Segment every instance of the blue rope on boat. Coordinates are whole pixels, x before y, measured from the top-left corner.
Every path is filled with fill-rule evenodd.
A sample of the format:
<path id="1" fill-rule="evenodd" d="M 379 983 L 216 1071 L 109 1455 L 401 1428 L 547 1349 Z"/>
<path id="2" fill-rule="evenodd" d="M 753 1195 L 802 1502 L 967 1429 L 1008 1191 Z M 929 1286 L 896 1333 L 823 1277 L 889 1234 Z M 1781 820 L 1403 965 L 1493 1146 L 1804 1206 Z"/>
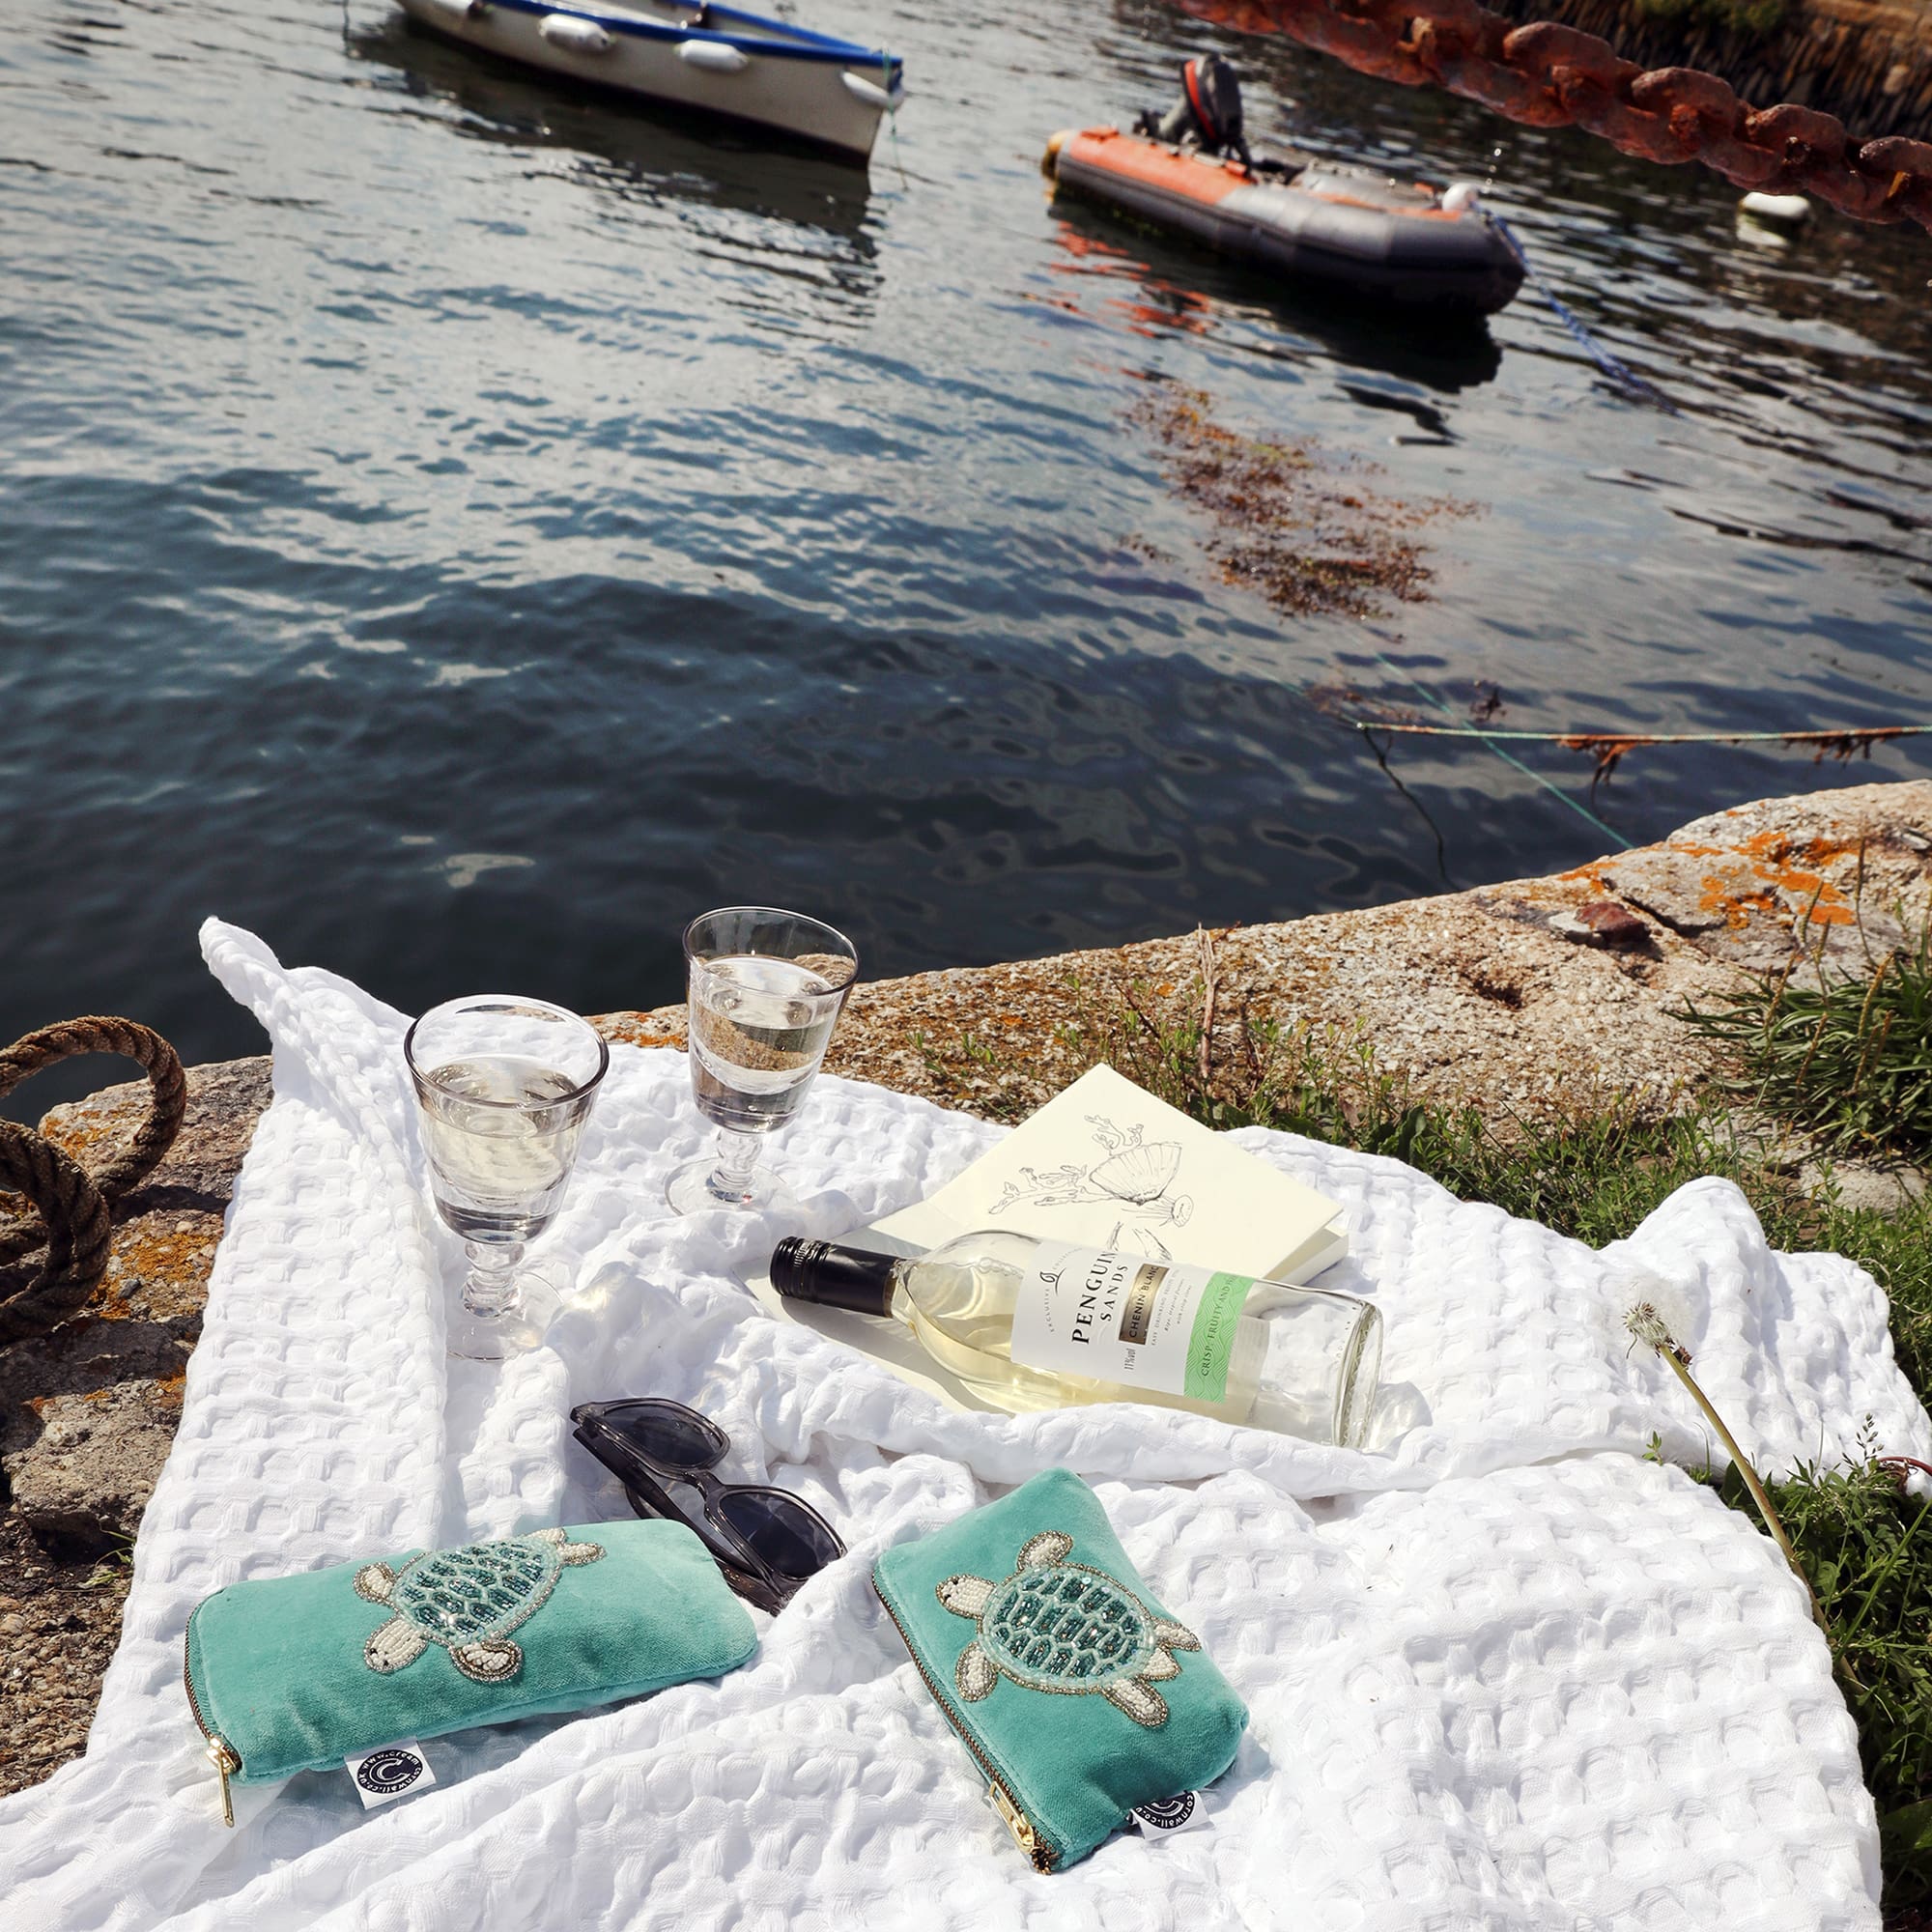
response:
<path id="1" fill-rule="evenodd" d="M 1582 349 L 1601 369 L 1635 399 L 1652 404 L 1672 415 L 1681 413 L 1667 395 L 1599 343 L 1581 320 L 1563 302 L 1531 265 L 1522 243 L 1503 217 L 1491 209 L 1488 214 L 1526 275 Z"/>

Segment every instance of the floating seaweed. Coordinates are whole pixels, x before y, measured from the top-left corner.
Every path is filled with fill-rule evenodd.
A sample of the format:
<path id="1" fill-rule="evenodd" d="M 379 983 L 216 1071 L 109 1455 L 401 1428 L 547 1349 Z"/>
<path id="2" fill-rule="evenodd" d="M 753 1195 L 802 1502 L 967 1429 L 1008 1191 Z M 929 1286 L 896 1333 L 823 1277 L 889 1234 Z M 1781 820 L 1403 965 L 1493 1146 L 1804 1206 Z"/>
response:
<path id="1" fill-rule="evenodd" d="M 1210 393 L 1149 376 L 1147 392 L 1129 410 L 1129 419 L 1151 432 L 1161 445 L 1163 472 L 1177 496 L 1211 516 L 1222 531 L 1205 545 L 1227 582 L 1259 591 L 1277 609 L 1294 614 L 1379 615 L 1387 599 L 1408 604 L 1427 601 L 1434 573 L 1417 531 L 1438 517 L 1470 515 L 1477 506 L 1445 498 L 1408 502 L 1383 495 L 1362 480 L 1375 467 L 1356 460 L 1343 467 L 1306 442 L 1257 440 L 1239 435 L 1215 419 Z"/>

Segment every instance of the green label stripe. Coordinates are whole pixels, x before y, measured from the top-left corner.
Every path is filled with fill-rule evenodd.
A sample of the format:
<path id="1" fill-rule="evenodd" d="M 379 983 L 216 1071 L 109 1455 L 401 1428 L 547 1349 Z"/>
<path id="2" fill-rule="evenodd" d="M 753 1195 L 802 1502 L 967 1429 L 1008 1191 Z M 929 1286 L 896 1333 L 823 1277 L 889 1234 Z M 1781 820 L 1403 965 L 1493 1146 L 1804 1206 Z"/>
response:
<path id="1" fill-rule="evenodd" d="M 1187 1349 L 1184 1393 L 1185 1397 L 1216 1403 L 1225 1399 L 1231 1356 L 1240 1310 L 1255 1278 L 1217 1272 L 1208 1279 L 1196 1312 Z"/>

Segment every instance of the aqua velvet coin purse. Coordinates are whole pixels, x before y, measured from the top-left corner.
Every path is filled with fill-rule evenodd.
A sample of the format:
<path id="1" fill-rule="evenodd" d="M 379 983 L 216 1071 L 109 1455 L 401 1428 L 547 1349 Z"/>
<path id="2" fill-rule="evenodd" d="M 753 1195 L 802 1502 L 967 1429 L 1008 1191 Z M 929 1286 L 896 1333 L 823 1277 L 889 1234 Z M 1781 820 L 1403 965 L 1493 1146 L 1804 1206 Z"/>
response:
<path id="1" fill-rule="evenodd" d="M 535 1715 L 572 1712 L 729 1671 L 756 1648 L 753 1625 L 696 1536 L 686 1525 L 654 1519 L 555 1528 L 433 1552 L 419 1550 L 287 1577 L 236 1583 L 205 1599 L 189 1617 L 184 1661 L 187 1699 L 221 1778 L 225 1813 L 229 1780 L 256 1784 L 332 1766 L 376 1747 Z"/>
<path id="2" fill-rule="evenodd" d="M 1248 1715 L 1184 1621 L 1155 1600 L 1125 1555 L 1097 1499 L 1078 1476 L 1052 1470 L 923 1540 L 885 1550 L 873 1566 L 873 1584 L 909 1649 L 926 1687 L 970 1751 L 1009 1830 L 1038 1871 L 1058 1870 L 1087 1856 L 1141 1808 L 1197 1791 L 1224 1773 L 1236 1754 Z"/>

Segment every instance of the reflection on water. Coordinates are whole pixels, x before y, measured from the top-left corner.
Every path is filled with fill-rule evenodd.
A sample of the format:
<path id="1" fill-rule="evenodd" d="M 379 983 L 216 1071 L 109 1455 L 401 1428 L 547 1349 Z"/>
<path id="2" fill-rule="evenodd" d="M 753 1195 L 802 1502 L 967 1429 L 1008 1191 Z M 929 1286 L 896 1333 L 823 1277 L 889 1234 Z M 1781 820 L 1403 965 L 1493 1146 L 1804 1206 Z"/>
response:
<path id="1" fill-rule="evenodd" d="M 780 140 L 677 112 L 674 108 L 574 86 L 552 75 L 541 79 L 482 50 L 454 44 L 421 29 L 398 12 L 371 27 L 350 30 L 345 44 L 353 57 L 392 71 L 415 96 L 459 107 L 464 117 L 452 124 L 463 136 L 524 147 L 564 149 L 579 158 L 582 179 L 620 193 L 630 188 L 649 200 L 664 196 L 777 219 L 855 241 L 854 257 L 869 261 L 876 252 L 864 229 L 871 186 L 867 169 L 809 150 L 791 151 Z"/>
<path id="2" fill-rule="evenodd" d="M 375 26 L 352 29 L 344 39 L 350 56 L 386 70 L 459 135 L 531 154 L 530 179 L 553 173 L 600 196 L 691 223 L 699 243 L 724 260 L 750 261 L 809 290 L 822 288 L 838 296 L 839 319 L 856 327 L 867 321 L 878 275 L 876 239 L 867 224 L 870 179 L 862 167 L 650 103 L 532 75 L 497 56 L 441 40 L 397 13 Z M 742 293 L 735 298 L 758 312 L 769 304 Z M 538 158 L 554 151 L 560 170 Z"/>
<path id="3" fill-rule="evenodd" d="M 800 0 L 810 23 L 903 52 L 912 96 L 865 173 L 539 80 L 407 28 L 385 1 L 264 8 L 252 0 L 51 0 L 12 19 L 0 85 L 0 826 L 9 911 L 0 1037 L 79 1009 L 132 1010 L 201 1058 L 258 1043 L 194 958 L 194 922 L 216 910 L 412 1009 L 484 983 L 519 985 L 588 1010 L 676 996 L 682 921 L 726 898 L 799 903 L 851 931 L 874 972 L 1022 955 L 1563 867 L 1742 797 L 1842 781 L 1842 771 L 1753 751 L 1639 754 L 1590 801 L 1587 762 L 1532 746 L 1528 778 L 1473 745 L 1409 738 L 1377 757 L 1306 694 L 1348 685 L 1385 704 L 1465 712 L 1480 681 L 1516 729 L 1772 730 L 1932 717 L 1932 342 L 1924 239 L 1822 219 L 1776 250 L 1739 236 L 1734 194 L 1711 177 L 1637 164 L 1573 131 L 1520 130 L 1448 97 L 1378 85 L 1281 43 L 1222 36 L 1160 0 L 1049 0 L 994 17 L 928 0 Z M 1214 47 L 1243 71 L 1251 134 L 1437 181 L 1487 174 L 1542 273 L 1683 415 L 1631 407 L 1530 293 L 1474 333 L 1293 298 L 1210 256 L 1047 196 L 1037 164 L 1048 134 L 1169 101 L 1183 57 Z M 1211 397 L 1214 419 L 1368 474 L 1392 498 L 1470 502 L 1475 514 L 1426 530 L 1432 597 L 1378 623 L 1285 615 L 1217 568 L 1203 514 L 1172 494 L 1129 410 L 1151 377 Z M 1875 752 L 1871 776 L 1932 770 L 1923 741 Z"/>
<path id="4" fill-rule="evenodd" d="M 1414 317 L 1313 285 L 1293 289 L 1264 288 L 1250 271 L 1179 240 L 1152 235 L 1068 195 L 1055 202 L 1056 239 L 1069 259 L 1062 272 L 1070 277 L 1134 285 L 1134 295 L 1098 298 L 1136 333 L 1213 333 L 1225 303 L 1260 308 L 1287 338 L 1316 343 L 1356 367 L 1377 370 L 1423 386 L 1454 392 L 1490 381 L 1501 367 L 1501 354 L 1484 318 L 1435 319 L 1419 329 Z M 1252 348 L 1259 355 L 1293 353 L 1260 340 Z M 1074 299 L 1069 312 L 1084 312 Z"/>

